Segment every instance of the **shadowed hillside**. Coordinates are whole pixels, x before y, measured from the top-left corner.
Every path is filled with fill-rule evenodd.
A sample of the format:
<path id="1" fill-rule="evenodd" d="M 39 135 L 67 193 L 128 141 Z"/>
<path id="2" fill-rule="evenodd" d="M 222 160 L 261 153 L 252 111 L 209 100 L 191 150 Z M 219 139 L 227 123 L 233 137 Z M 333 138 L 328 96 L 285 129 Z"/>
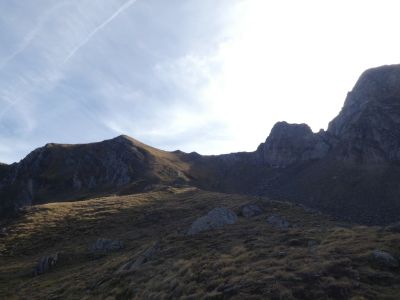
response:
<path id="1" fill-rule="evenodd" d="M 127 136 L 120 136 L 113 139 L 97 143 L 76 145 L 48 144 L 41 148 L 36 149 L 20 162 L 9 167 L 7 174 L 2 181 L 0 192 L 1 206 L 4 212 L 11 211 L 21 206 L 48 202 L 84 199 L 94 195 L 118 193 L 132 193 L 154 188 L 159 184 L 173 184 L 184 183 L 189 181 L 184 172 L 188 169 L 188 165 L 180 160 L 172 153 L 156 149 L 141 143 Z"/>
<path id="2" fill-rule="evenodd" d="M 400 239 L 398 234 L 378 227 L 353 226 L 332 221 L 327 217 L 292 204 L 274 201 L 264 198 L 207 192 L 191 188 L 181 189 L 171 188 L 167 191 L 124 196 L 115 196 L 84 201 L 46 204 L 29 207 L 22 216 L 7 224 L 0 245 L 0 294 L 7 299 L 168 299 L 172 298 L 197 299 L 399 299 L 400 278 L 396 264 L 384 264 L 379 260 L 373 259 L 373 253 L 378 249 L 396 256 L 400 255 L 398 247 Z M 235 224 L 201 232 L 195 235 L 186 235 L 193 221 L 216 207 L 226 207 L 239 216 Z M 39 262 L 50 255 L 56 258 L 56 263 L 42 275 L 33 276 Z M 117 247 L 104 252 L 92 248 L 100 238 L 118 241 Z M 261 210 L 255 215 L 244 214 L 243 204 L 254 204 Z M 285 221 L 280 224 L 272 221 L 280 218 Z"/>

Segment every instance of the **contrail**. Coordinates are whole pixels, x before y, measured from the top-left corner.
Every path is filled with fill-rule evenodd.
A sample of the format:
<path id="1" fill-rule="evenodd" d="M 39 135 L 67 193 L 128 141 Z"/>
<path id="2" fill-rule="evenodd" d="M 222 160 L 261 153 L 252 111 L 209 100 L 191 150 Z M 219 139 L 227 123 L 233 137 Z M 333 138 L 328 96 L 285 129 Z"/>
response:
<path id="1" fill-rule="evenodd" d="M 23 39 L 21 43 L 16 50 L 7 57 L 1 62 L 0 63 L 0 70 L 13 60 L 19 55 L 27 49 L 30 45 L 36 38 L 37 36 L 43 28 L 45 24 L 52 15 L 53 13 L 57 11 L 64 6 L 68 6 L 70 4 L 63 2 L 57 4 L 42 15 L 39 20 L 35 26 Z"/>
<path id="2" fill-rule="evenodd" d="M 94 35 L 99 31 L 109 24 L 113 19 L 117 17 L 120 13 L 124 11 L 137 1 L 138 0 L 128 0 L 108 18 L 101 24 L 88 34 L 84 40 L 76 46 L 64 60 L 64 64 L 70 60 L 75 54 L 81 48 L 87 44 Z"/>

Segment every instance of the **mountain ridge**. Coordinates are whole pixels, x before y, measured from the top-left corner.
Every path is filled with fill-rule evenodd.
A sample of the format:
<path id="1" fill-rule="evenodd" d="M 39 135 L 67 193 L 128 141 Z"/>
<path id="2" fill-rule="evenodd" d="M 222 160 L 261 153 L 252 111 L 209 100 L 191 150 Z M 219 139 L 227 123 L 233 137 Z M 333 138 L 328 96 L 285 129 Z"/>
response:
<path id="1" fill-rule="evenodd" d="M 151 147 L 125 135 L 97 143 L 73 145 L 49 144 L 35 150 L 18 163 L 8 166 L 2 179 L 0 172 L 0 196 L 3 200 L 0 204 L 0 213 L 16 209 L 22 206 L 51 201 L 76 200 L 95 195 L 119 193 L 133 193 L 171 185 L 191 185 L 211 191 L 269 196 L 273 198 L 301 203 L 346 220 L 370 224 L 385 224 L 398 220 L 400 191 L 396 184 L 400 177 L 400 101 L 400 65 L 389 65 L 368 70 L 363 73 L 348 96 L 339 115 L 330 122 L 327 130 L 313 133 L 307 124 L 276 123 L 267 139 L 255 151 L 203 156 L 195 152 L 189 153 L 178 151 L 168 152 Z"/>

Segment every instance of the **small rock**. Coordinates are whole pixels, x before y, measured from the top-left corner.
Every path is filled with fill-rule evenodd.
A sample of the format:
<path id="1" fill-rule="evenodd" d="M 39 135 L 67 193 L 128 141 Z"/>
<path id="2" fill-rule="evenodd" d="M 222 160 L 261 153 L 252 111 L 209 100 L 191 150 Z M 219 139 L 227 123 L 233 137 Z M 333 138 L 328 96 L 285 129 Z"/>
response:
<path id="1" fill-rule="evenodd" d="M 282 258 L 287 256 L 288 255 L 287 252 L 283 251 L 279 251 L 275 256 L 279 258 Z"/>
<path id="2" fill-rule="evenodd" d="M 398 222 L 393 224 L 392 224 L 386 227 L 385 230 L 391 232 L 400 233 L 400 222 Z"/>
<path id="3" fill-rule="evenodd" d="M 223 227 L 223 226 L 236 223 L 237 217 L 235 213 L 231 209 L 220 207 L 222 208 L 215 208 L 206 215 L 195 220 L 192 224 L 187 233 L 187 235 L 194 235 L 204 231 Z"/>
<path id="4" fill-rule="evenodd" d="M 34 276 L 37 276 L 43 274 L 53 268 L 57 263 L 59 258 L 59 254 L 57 253 L 55 254 L 53 254 L 42 257 L 35 268 L 34 272 Z"/>
<path id="5" fill-rule="evenodd" d="M 307 244 L 308 248 L 308 250 L 311 254 L 315 254 L 317 252 L 319 243 L 317 240 L 308 240 Z"/>
<path id="6" fill-rule="evenodd" d="M 246 204 L 241 207 L 241 215 L 246 218 L 250 218 L 261 214 L 263 213 L 263 209 L 258 205 L 256 204 Z"/>
<path id="7" fill-rule="evenodd" d="M 282 230 L 285 229 L 287 229 L 289 226 L 290 225 L 288 221 L 281 217 L 277 215 L 273 215 L 269 217 L 268 216 L 267 222 L 274 227 Z"/>
<path id="8" fill-rule="evenodd" d="M 118 240 L 113 240 L 109 239 L 99 238 L 95 243 L 91 245 L 90 250 L 92 252 L 108 252 L 121 250 L 124 246 L 123 242 Z"/>
<path id="9" fill-rule="evenodd" d="M 320 244 L 319 243 L 317 240 L 308 240 L 307 245 L 309 248 L 316 247 Z"/>
<path id="10" fill-rule="evenodd" d="M 393 257 L 390 253 L 384 251 L 378 250 L 376 250 L 372 252 L 372 257 L 373 261 L 380 265 L 384 267 L 395 268 L 399 266 L 399 264 L 398 260 Z"/>
<path id="11" fill-rule="evenodd" d="M 160 246 L 159 242 L 155 242 L 152 246 L 148 248 L 141 254 L 140 254 L 138 258 L 129 261 L 120 267 L 117 272 L 119 273 L 124 272 L 128 272 L 137 269 L 142 265 L 151 259 L 156 253 L 159 250 Z"/>

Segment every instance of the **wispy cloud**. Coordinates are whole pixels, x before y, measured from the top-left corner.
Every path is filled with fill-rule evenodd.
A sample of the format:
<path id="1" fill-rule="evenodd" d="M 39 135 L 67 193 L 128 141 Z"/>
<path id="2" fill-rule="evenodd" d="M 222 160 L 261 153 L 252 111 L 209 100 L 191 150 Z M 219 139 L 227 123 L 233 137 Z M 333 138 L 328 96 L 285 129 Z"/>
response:
<path id="1" fill-rule="evenodd" d="M 58 2 L 52 7 L 43 13 L 43 15 L 39 17 L 39 19 L 37 23 L 32 30 L 28 32 L 21 42 L 14 51 L 0 62 L 0 70 L 2 70 L 5 66 L 11 62 L 19 55 L 25 51 L 37 37 L 43 29 L 43 28 L 46 23 L 53 15 L 55 13 L 61 9 L 71 4 L 67 2 Z"/>
<path id="2" fill-rule="evenodd" d="M 54 0 L 41 0 L 34 4 L 11 4 L 7 1 L 0 1 L 0 44 L 5 46 L 1 49 L 0 68 L 0 143 L 3 147 L 0 151 L 0 162 L 11 162 L 19 159 L 36 147 L 48 142 L 81 143 L 102 140 L 123 133 L 131 135 L 157 147 L 168 149 L 205 152 L 205 148 L 218 152 L 212 145 L 226 137 L 223 125 L 206 116 L 207 110 L 202 101 L 202 90 L 215 73 L 214 51 L 218 46 L 224 26 L 223 21 L 229 13 L 229 7 L 238 0 L 184 0 L 155 1 L 119 0 L 96 1 L 88 0 L 77 1 L 65 0 L 56 6 Z M 199 137 L 191 142 L 193 136 Z"/>
<path id="3" fill-rule="evenodd" d="M 70 52 L 64 60 L 64 64 L 66 63 L 83 47 L 101 30 L 105 27 L 111 22 L 121 13 L 127 9 L 137 1 L 138 0 L 128 0 L 122 5 L 109 17 L 92 31 Z"/>

